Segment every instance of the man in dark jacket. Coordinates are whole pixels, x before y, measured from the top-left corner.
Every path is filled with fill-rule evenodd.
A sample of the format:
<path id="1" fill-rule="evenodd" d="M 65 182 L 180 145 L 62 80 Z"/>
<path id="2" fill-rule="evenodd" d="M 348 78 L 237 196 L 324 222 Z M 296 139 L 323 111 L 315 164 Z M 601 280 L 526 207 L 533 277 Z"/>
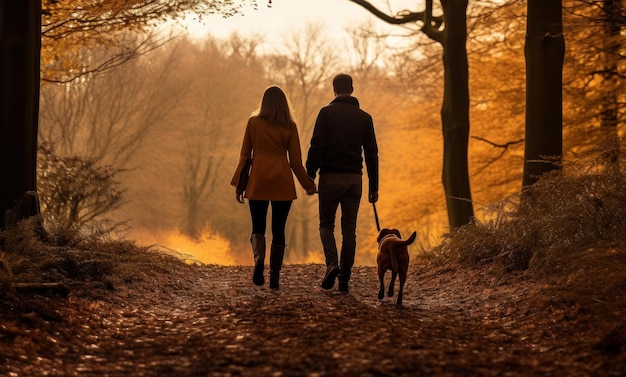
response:
<path id="1" fill-rule="evenodd" d="M 335 99 L 328 105 L 321 109 L 316 120 L 306 164 L 307 174 L 314 180 L 318 171 L 320 176 L 318 184 L 319 200 L 320 236 L 325 254 L 326 272 L 321 285 L 325 289 L 331 289 L 338 277 L 340 291 L 348 293 L 348 286 L 355 257 L 356 245 L 356 227 L 358 211 L 362 193 L 363 157 L 364 156 L 369 182 L 368 198 L 370 203 L 375 203 L 378 199 L 378 150 L 372 118 L 368 113 L 360 109 L 358 99 L 352 96 L 353 90 L 352 77 L 346 74 L 339 74 L 332 79 Z M 334 234 L 335 218 L 339 204 L 341 208 L 341 224 L 342 238 L 341 253 L 339 259 Z"/>

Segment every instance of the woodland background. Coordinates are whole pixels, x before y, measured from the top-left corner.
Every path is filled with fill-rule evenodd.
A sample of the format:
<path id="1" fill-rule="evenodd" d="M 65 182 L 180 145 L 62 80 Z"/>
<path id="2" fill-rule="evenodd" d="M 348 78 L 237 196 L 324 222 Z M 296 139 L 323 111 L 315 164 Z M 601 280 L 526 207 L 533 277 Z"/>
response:
<path id="1" fill-rule="evenodd" d="M 537 140 L 525 137 L 527 103 L 546 98 L 545 91 L 527 101 L 525 89 L 549 80 L 525 80 L 524 55 L 527 6 L 541 16 L 561 9 L 559 0 L 471 1 L 467 11 L 471 120 L 469 168 L 476 219 L 449 232 L 442 179 L 442 85 L 442 47 L 426 38 L 418 25 L 397 28 L 406 43 L 390 45 L 374 24 L 354 26 L 348 46 L 338 45 L 320 25 L 305 25 L 281 41 L 238 35 L 223 38 L 187 36 L 171 20 L 188 13 L 234 15 L 243 3 L 266 7 L 270 1 L 151 0 L 97 1 L 89 0 L 34 0 L 27 2 L 0 2 L 0 177 L 0 374 L 5 375 L 303 375 L 515 375 L 622 376 L 626 363 L 626 252 L 624 108 L 624 0 L 563 0 L 564 33 L 555 27 L 534 40 L 565 38 L 566 50 L 563 72 L 563 160 L 521 193 L 529 158 L 523 146 Z M 318 283 L 325 266 L 318 261 L 315 199 L 301 193 L 290 218 L 287 263 L 282 273 L 280 291 L 250 284 L 248 209 L 236 203 L 229 181 L 236 162 L 245 123 L 267 85 L 278 84 L 286 90 L 295 109 L 305 151 L 316 111 L 331 100 L 330 78 L 340 70 L 355 76 L 356 96 L 375 119 L 381 156 L 381 197 L 378 207 L 382 225 L 420 232 L 420 242 L 411 246 L 412 263 L 403 306 L 393 305 L 393 298 L 376 299 L 379 283 L 373 262 L 375 232 L 372 212 L 365 201 L 360 214 L 359 254 L 348 294 L 322 290 Z M 453 4 L 463 12 L 465 0 L 424 1 L 415 8 Z M 561 115 L 560 101 L 539 115 Z"/>
<path id="2" fill-rule="evenodd" d="M 261 36 L 233 35 L 226 39 L 190 37 L 171 23 L 167 16 L 140 29 L 111 24 L 107 33 L 67 33 L 55 20 L 65 2 L 50 2 L 50 19 L 44 10 L 42 42 L 42 76 L 39 135 L 40 149 L 39 185 L 56 184 L 53 175 L 68 174 L 64 182 L 85 186 L 92 182 L 106 182 L 114 202 L 90 202 L 85 198 L 66 201 L 82 211 L 65 208 L 56 213 L 47 212 L 56 221 L 68 216 L 85 228 L 101 229 L 104 221 L 121 236 L 168 247 L 206 263 L 247 264 L 249 223 L 247 208 L 236 203 L 229 181 L 238 156 L 245 123 L 268 85 L 281 85 L 293 106 L 300 133 L 304 159 L 317 111 L 332 99 L 331 78 L 338 72 L 348 72 L 355 78 L 355 95 L 374 118 L 380 153 L 380 200 L 377 207 L 382 225 L 398 227 L 404 234 L 417 229 L 419 237 L 418 251 L 426 252 L 448 231 L 445 199 L 441 183 L 442 144 L 440 110 L 442 94 L 441 47 L 421 33 L 417 27 L 397 27 L 407 43 L 392 46 L 373 24 L 356 25 L 347 31 L 349 45 L 338 45 L 321 24 L 307 24 L 281 41 L 267 41 Z M 469 148 L 469 167 L 473 200 L 478 220 L 489 220 L 489 205 L 520 192 L 524 149 L 524 37 L 526 29 L 526 4 L 522 1 L 471 1 L 468 10 L 468 47 L 470 74 L 471 136 Z M 563 18 L 567 47 L 563 72 L 563 118 L 564 160 L 576 160 L 590 149 L 624 133 L 624 22 L 622 1 L 565 0 Z M 286 263 L 321 261 L 317 231 L 317 202 L 300 191 L 289 218 Z M 359 264 L 374 263 L 376 229 L 371 206 L 364 200 L 359 216 Z M 82 180 L 72 173 L 87 162 L 103 180 Z M 47 204 L 64 200 L 41 197 L 44 215 Z"/>

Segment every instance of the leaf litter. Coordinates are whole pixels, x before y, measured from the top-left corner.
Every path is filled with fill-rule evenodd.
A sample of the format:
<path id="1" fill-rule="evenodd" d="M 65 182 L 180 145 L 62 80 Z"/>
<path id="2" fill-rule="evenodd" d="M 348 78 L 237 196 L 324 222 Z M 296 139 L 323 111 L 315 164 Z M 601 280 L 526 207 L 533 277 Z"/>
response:
<path id="1" fill-rule="evenodd" d="M 532 278 L 528 272 L 503 273 L 492 267 L 469 267 L 458 265 L 411 265 L 403 307 L 395 306 L 395 296 L 377 300 L 378 282 L 374 266 L 355 266 L 348 295 L 319 287 L 324 267 L 318 264 L 286 264 L 281 274 L 280 291 L 252 285 L 250 266 L 195 265 L 171 262 L 154 269 L 144 260 L 140 272 L 129 268 L 107 284 L 87 279 L 68 281 L 71 290 L 67 298 L 49 293 L 0 293 L 0 375 L 7 376 L 316 376 L 557 376 L 620 376 L 626 368 L 626 337 L 624 289 L 599 297 L 567 295 L 547 280 Z"/>

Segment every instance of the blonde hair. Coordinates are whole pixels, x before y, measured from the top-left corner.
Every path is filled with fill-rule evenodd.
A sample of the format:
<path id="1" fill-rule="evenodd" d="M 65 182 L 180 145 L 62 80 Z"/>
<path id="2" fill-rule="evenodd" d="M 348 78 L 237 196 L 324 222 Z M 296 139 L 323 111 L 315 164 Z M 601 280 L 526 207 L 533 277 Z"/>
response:
<path id="1" fill-rule="evenodd" d="M 280 87 L 276 86 L 270 86 L 264 92 L 260 106 L 260 108 L 256 111 L 256 115 L 260 117 L 268 120 L 270 124 L 288 126 L 295 123 L 286 95 Z"/>

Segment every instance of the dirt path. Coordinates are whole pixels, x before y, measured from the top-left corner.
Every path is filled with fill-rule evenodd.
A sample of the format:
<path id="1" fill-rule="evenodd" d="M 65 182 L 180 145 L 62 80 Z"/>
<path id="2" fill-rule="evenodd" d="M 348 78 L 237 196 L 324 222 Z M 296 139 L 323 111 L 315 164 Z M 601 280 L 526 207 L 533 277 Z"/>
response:
<path id="1" fill-rule="evenodd" d="M 0 376 L 419 376 L 620 376 L 626 368 L 626 352 L 619 328 L 615 345 L 605 335 L 619 324 L 623 311 L 601 319 L 591 311 L 561 300 L 522 275 L 507 275 L 506 279 L 480 270 L 434 267 L 411 267 L 403 308 L 396 307 L 392 298 L 376 300 L 377 278 L 373 267 L 355 267 L 350 294 L 321 290 L 319 283 L 323 270 L 322 265 L 287 265 L 283 271 L 280 291 L 254 287 L 250 281 L 251 267 L 191 266 L 180 271 L 161 271 L 147 284 L 139 285 L 129 282 L 112 290 L 100 289 L 97 294 L 76 292 L 65 299 L 52 296 L 0 297 L 2 320 L 0 327 Z"/>

